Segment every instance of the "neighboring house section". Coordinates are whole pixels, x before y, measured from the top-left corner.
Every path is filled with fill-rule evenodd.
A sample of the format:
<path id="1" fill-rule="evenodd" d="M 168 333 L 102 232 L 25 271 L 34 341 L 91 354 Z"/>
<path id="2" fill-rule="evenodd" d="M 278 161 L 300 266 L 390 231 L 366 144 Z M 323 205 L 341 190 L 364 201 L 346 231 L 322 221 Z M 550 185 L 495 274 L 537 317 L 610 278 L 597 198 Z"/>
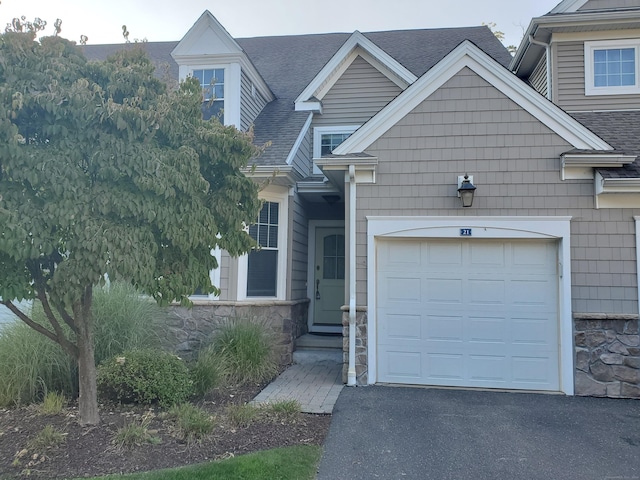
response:
<path id="1" fill-rule="evenodd" d="M 184 337 L 183 350 L 195 348 L 217 319 L 235 315 L 261 316 L 278 329 L 282 338 L 282 362 L 290 361 L 296 338 L 303 333 L 344 334 L 344 379 L 349 385 L 389 383 L 562 392 L 568 394 L 640 397 L 640 344 L 638 332 L 638 237 L 640 210 L 639 126 L 640 1 L 565 0 L 545 16 L 534 18 L 514 59 L 486 27 L 233 39 L 209 12 L 205 12 L 179 43 L 141 45 L 179 81 L 191 75 L 201 77 L 205 113 L 244 130 L 253 129 L 256 144 L 269 146 L 246 173 L 265 185 L 260 194 L 265 203 L 255 225 L 248 230 L 262 248 L 237 259 L 216 251 L 221 267 L 212 273 L 212 281 L 221 287 L 220 298 L 195 296 L 193 311 L 177 310 L 176 327 Z M 472 206 L 464 208 L 458 194 L 462 187 L 475 188 Z M 86 46 L 89 58 L 103 58 L 110 48 Z"/>

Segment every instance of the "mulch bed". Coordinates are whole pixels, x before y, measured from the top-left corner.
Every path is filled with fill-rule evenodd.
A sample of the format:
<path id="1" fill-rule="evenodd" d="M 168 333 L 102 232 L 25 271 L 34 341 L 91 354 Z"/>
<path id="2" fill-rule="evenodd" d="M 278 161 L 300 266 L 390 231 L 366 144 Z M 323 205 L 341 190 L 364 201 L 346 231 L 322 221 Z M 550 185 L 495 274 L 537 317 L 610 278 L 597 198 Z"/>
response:
<path id="1" fill-rule="evenodd" d="M 331 415 L 296 414 L 294 418 L 285 420 L 262 419 L 246 427 L 236 427 L 226 419 L 224 413 L 227 406 L 249 402 L 265 385 L 248 385 L 215 391 L 197 405 L 211 413 L 216 419 L 215 431 L 202 441 L 189 444 L 177 437 L 172 422 L 161 415 L 161 409 L 153 409 L 152 421 L 148 428 L 160 442 L 156 444 L 147 443 L 128 449 L 117 448 L 112 441 L 119 427 L 138 421 L 150 408 L 121 405 L 100 405 L 102 424 L 95 427 L 82 427 L 77 422 L 77 409 L 72 406 L 59 415 L 48 416 L 40 415 L 35 407 L 24 407 L 0 411 L 0 480 L 16 478 L 61 479 L 143 471 L 188 465 L 278 447 L 298 445 L 322 445 L 330 425 Z M 58 446 L 38 450 L 28 447 L 29 441 L 36 437 L 48 424 L 65 433 L 65 438 Z"/>

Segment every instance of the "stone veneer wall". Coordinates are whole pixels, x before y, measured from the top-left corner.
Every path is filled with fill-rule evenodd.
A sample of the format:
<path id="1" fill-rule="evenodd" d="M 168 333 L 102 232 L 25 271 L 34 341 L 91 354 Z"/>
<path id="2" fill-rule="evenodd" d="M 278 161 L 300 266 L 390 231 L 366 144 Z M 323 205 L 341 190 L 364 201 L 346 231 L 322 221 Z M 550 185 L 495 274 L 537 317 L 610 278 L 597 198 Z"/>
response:
<path id="1" fill-rule="evenodd" d="M 622 398 L 640 398 L 640 348 L 639 321 L 637 315 L 574 314 L 576 362 L 575 379 L 575 395 Z"/>
<path id="2" fill-rule="evenodd" d="M 356 379 L 357 385 L 367 385 L 368 381 L 368 335 L 367 324 L 368 320 L 367 316 L 366 307 L 356 307 L 356 314 Z M 348 307 L 342 307 L 343 311 L 342 323 L 343 327 L 343 369 L 342 380 L 346 385 L 348 378 L 349 356 L 349 316 Z"/>
<path id="3" fill-rule="evenodd" d="M 287 365 L 292 363 L 292 352 L 294 351 L 296 338 L 307 332 L 307 316 L 309 299 L 297 301 L 279 301 L 252 303 L 227 302 L 219 301 L 196 301 L 191 309 L 177 306 L 172 306 L 169 313 L 168 324 L 163 340 L 165 344 L 183 358 L 192 359 L 199 348 L 210 341 L 220 322 L 234 318 L 254 318 L 268 325 L 276 337 L 277 347 L 277 354 L 281 365 Z"/>

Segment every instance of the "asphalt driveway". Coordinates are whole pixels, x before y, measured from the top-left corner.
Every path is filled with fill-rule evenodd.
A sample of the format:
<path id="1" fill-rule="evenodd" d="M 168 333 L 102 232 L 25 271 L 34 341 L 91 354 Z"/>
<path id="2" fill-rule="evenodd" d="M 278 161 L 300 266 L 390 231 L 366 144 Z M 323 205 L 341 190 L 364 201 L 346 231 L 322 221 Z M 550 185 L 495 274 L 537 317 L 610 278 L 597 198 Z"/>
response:
<path id="1" fill-rule="evenodd" d="M 318 480 L 357 479 L 437 479 L 574 480 L 640 480 L 640 400 L 622 400 L 538 394 L 506 393 L 436 389 L 374 386 L 343 389 L 333 412 L 332 422 L 319 468 Z"/>

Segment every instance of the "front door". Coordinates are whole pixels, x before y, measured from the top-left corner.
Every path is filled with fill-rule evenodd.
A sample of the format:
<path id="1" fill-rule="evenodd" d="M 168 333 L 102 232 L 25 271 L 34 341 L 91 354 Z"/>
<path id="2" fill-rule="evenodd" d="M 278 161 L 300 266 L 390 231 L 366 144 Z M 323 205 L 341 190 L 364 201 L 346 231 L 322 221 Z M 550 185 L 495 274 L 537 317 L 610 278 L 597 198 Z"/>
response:
<path id="1" fill-rule="evenodd" d="M 315 231 L 315 254 L 312 301 L 313 305 L 313 317 L 311 327 L 312 332 L 340 333 L 342 325 L 342 313 L 341 309 L 345 301 L 345 243 L 344 228 L 328 227 L 317 227 Z"/>

